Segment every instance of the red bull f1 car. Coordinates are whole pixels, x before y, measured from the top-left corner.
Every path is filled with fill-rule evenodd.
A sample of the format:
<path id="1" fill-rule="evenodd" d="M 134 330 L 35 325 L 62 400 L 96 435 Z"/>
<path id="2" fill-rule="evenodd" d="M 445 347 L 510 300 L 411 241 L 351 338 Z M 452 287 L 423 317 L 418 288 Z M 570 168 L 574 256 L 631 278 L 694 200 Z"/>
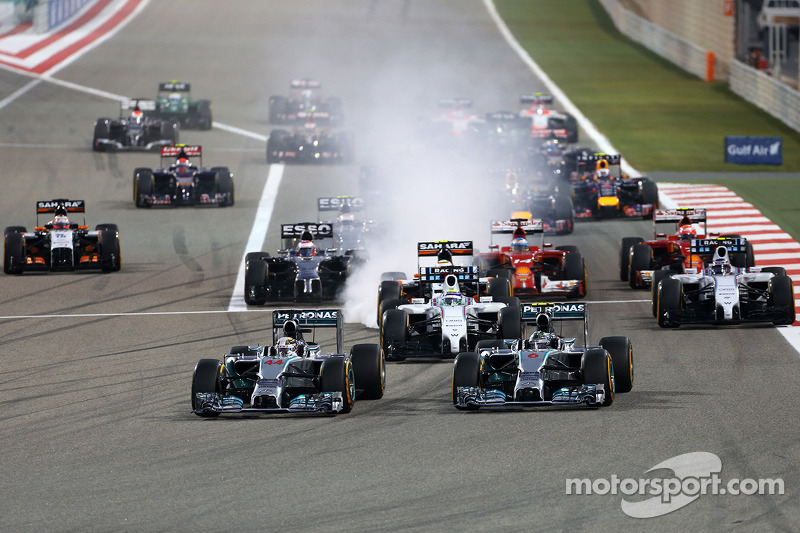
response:
<path id="1" fill-rule="evenodd" d="M 618 154 L 587 154 L 579 154 L 576 159 L 577 170 L 569 174 L 576 219 L 626 217 L 650 218 L 653 210 L 658 207 L 658 189 L 656 183 L 645 177 L 630 178 L 620 172 L 619 167 L 622 157 Z"/>

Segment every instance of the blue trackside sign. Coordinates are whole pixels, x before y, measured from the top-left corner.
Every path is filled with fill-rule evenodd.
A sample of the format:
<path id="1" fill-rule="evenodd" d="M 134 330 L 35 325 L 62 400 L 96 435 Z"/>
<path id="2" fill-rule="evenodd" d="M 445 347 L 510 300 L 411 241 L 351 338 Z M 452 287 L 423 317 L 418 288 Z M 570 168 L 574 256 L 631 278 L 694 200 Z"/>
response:
<path id="1" fill-rule="evenodd" d="M 782 137 L 739 136 L 726 136 L 725 141 L 725 163 L 744 164 L 782 165 Z"/>

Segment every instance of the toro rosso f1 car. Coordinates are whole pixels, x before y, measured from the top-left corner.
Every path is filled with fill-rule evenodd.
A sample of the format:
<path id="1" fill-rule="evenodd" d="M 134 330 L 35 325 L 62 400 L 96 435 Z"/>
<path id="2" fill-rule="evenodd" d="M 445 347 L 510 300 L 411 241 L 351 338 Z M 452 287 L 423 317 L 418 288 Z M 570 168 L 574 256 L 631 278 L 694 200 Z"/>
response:
<path id="1" fill-rule="evenodd" d="M 731 264 L 732 254 L 745 252 L 746 239 L 738 238 L 719 238 L 715 239 L 696 239 L 691 242 L 691 253 L 700 257 L 712 253 L 712 260 L 694 273 L 680 273 L 670 274 L 659 281 L 653 292 L 653 311 L 661 328 L 670 328 L 689 323 L 727 324 L 745 322 L 771 322 L 775 325 L 791 325 L 795 319 L 795 306 L 792 280 L 787 276 L 783 267 L 737 268 Z"/>
<path id="2" fill-rule="evenodd" d="M 305 223 L 281 224 L 281 237 L 286 242 L 294 243 L 299 239 L 297 246 L 280 249 L 278 257 L 271 257 L 268 252 L 251 252 L 246 254 L 246 263 L 244 297 L 247 305 L 263 305 L 268 301 L 285 300 L 304 301 L 302 300 L 319 301 L 325 299 L 335 299 L 344 286 L 349 273 L 352 261 L 358 261 L 354 255 L 336 255 L 338 250 L 321 248 L 311 241 L 315 239 L 333 238 L 333 228 L 331 224 Z"/>
<path id="3" fill-rule="evenodd" d="M 24 226 L 9 226 L 4 229 L 4 273 L 9 274 L 21 274 L 26 271 L 70 271 L 82 269 L 98 269 L 104 272 L 120 271 L 121 264 L 120 247 L 117 224 L 99 224 L 93 231 L 83 223 L 79 224 L 68 219 L 71 213 L 85 213 L 85 204 L 83 200 L 54 199 L 50 201 L 38 201 L 36 206 L 37 214 L 36 228 L 29 232 Z M 54 214 L 53 219 L 42 225 L 38 222 L 41 214 Z"/>
<path id="4" fill-rule="evenodd" d="M 456 409 L 473 410 L 483 407 L 516 406 L 579 405 L 597 407 L 611 405 L 618 393 L 629 392 L 633 386 L 633 358 L 630 340 L 624 336 L 603 337 L 597 347 L 587 344 L 586 303 L 538 303 L 523 305 L 522 316 L 524 322 L 535 324 L 537 330 L 527 340 L 516 338 L 478 342 L 475 351 L 459 353 L 455 360 L 452 382 L 452 399 Z M 583 320 L 583 347 L 576 346 L 576 337 L 564 337 L 553 325 Z"/>
<path id="5" fill-rule="evenodd" d="M 164 120 L 152 117 L 149 113 L 155 109 L 155 101 L 137 99 L 124 101 L 120 105 L 120 118 L 116 119 L 106 118 L 98 118 L 94 125 L 94 133 L 92 147 L 94 151 L 153 150 L 178 142 L 179 130 L 178 124 L 170 120 Z"/>
<path id="6" fill-rule="evenodd" d="M 214 417 L 222 413 L 289 412 L 338 414 L 351 412 L 355 400 L 372 400 L 382 398 L 385 388 L 385 366 L 382 352 L 378 344 L 356 344 L 347 355 L 343 351 L 341 311 L 336 309 L 302 310 L 290 309 L 273 311 L 273 337 L 271 346 L 235 346 L 221 359 L 201 359 L 197 364 L 192 377 L 191 399 L 192 411 L 199 416 Z M 331 328 L 336 330 L 336 353 L 322 354 L 320 345 L 313 338 L 307 341 L 302 334 L 315 332 L 319 328 Z"/>
<path id="7" fill-rule="evenodd" d="M 228 167 L 202 167 L 202 150 L 200 146 L 177 145 L 163 147 L 161 151 L 162 168 L 153 169 L 145 168 L 136 168 L 133 177 L 133 198 L 137 207 L 171 206 L 218 206 L 222 207 L 234 205 L 235 195 L 233 177 Z M 199 164 L 193 163 L 192 158 L 198 158 Z"/>

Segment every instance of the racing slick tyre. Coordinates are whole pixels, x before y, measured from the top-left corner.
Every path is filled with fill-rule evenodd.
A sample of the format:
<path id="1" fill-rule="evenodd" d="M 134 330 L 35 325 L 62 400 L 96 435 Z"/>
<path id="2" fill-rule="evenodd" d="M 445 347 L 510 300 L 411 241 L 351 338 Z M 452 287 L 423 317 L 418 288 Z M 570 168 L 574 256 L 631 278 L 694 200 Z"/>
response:
<path id="1" fill-rule="evenodd" d="M 208 130 L 212 128 L 213 121 L 212 116 L 212 108 L 210 100 L 199 100 L 197 103 L 197 127 L 201 130 Z"/>
<path id="2" fill-rule="evenodd" d="M 378 325 L 380 328 L 385 312 L 389 310 L 394 309 L 403 304 L 408 303 L 402 299 L 391 299 L 380 302 L 378 309 Z"/>
<path id="3" fill-rule="evenodd" d="M 783 317 L 771 321 L 775 325 L 791 325 L 795 321 L 796 313 L 792 280 L 786 275 L 772 277 L 769 283 L 768 290 L 769 294 L 768 301 L 768 305 L 772 307 L 788 307 L 789 309 Z"/>
<path id="4" fill-rule="evenodd" d="M 109 223 L 106 223 L 102 224 L 97 224 L 95 228 L 96 231 L 108 230 L 112 230 L 117 233 L 119 232 L 117 224 Z"/>
<path id="5" fill-rule="evenodd" d="M 570 295 L 576 297 L 585 297 L 588 289 L 585 264 L 581 252 L 570 252 L 564 258 L 564 267 L 565 279 L 570 280 L 578 280 L 582 281 L 582 288 L 578 293 Z"/>
<path id="6" fill-rule="evenodd" d="M 730 254 L 730 261 L 733 266 L 739 268 L 750 268 L 755 266 L 754 253 L 752 242 L 747 242 L 745 252 L 734 252 Z"/>
<path id="7" fill-rule="evenodd" d="M 477 388 L 479 384 L 480 357 L 478 353 L 472 352 L 462 352 L 457 355 L 453 366 L 452 389 L 452 400 L 455 407 L 461 410 L 476 410 L 480 407 L 476 405 L 458 405 L 458 387 L 472 387 Z"/>
<path id="8" fill-rule="evenodd" d="M 786 274 L 786 270 L 784 267 L 776 266 L 770 266 L 768 267 L 764 267 L 760 270 L 763 272 L 767 272 L 772 273 L 776 276 L 784 276 L 788 274 Z"/>
<path id="9" fill-rule="evenodd" d="M 508 305 L 507 307 L 500 309 L 498 320 L 500 325 L 498 333 L 498 338 L 503 339 L 522 339 L 522 323 L 520 307 L 519 305 Z"/>
<path id="10" fill-rule="evenodd" d="M 565 114 L 566 120 L 567 139 L 567 143 L 577 143 L 579 134 L 577 121 L 575 117 L 569 114 Z"/>
<path id="11" fill-rule="evenodd" d="M 119 236 L 118 231 L 114 228 L 101 229 L 98 238 L 98 261 L 101 265 L 102 272 L 113 272 L 121 270 L 121 260 Z"/>
<path id="12" fill-rule="evenodd" d="M 408 279 L 405 272 L 393 271 L 389 272 L 383 272 L 380 277 L 380 281 L 397 281 L 401 280 Z"/>
<path id="13" fill-rule="evenodd" d="M 136 207 L 148 207 L 149 205 L 144 201 L 143 196 L 150 195 L 153 193 L 153 175 L 152 170 L 145 168 L 138 168 L 134 171 L 133 194 L 134 200 Z"/>
<path id="14" fill-rule="evenodd" d="M 233 179 L 230 171 L 228 167 L 212 167 L 211 170 L 217 174 L 217 189 L 220 194 L 229 194 L 228 198 L 224 203 L 220 203 L 220 206 L 233 206 L 235 202 L 235 192 Z"/>
<path id="15" fill-rule="evenodd" d="M 279 129 L 275 130 L 272 130 L 267 141 L 266 153 L 267 163 L 270 164 L 280 163 L 282 159 L 277 153 L 282 149 L 285 144 L 285 139 L 289 134 L 288 130 Z"/>
<path id="16" fill-rule="evenodd" d="M 380 327 L 381 320 L 385 309 L 382 309 L 382 302 L 390 300 L 399 300 L 402 295 L 402 286 L 399 282 L 390 280 L 382 280 L 379 285 L 377 307 L 378 314 L 377 317 L 377 323 Z"/>
<path id="17" fill-rule="evenodd" d="M 572 234 L 574 229 L 574 208 L 571 195 L 567 194 L 562 194 L 555 197 L 555 220 L 566 220 L 567 222 L 566 227 L 561 231 L 555 232 L 559 235 Z"/>
<path id="18" fill-rule="evenodd" d="M 658 288 L 660 281 L 671 276 L 676 272 L 668 270 L 655 270 L 652 275 L 651 286 L 652 312 L 652 315 L 655 319 L 658 315 L 657 305 L 658 299 Z"/>
<path id="19" fill-rule="evenodd" d="M 630 254 L 628 278 L 629 284 L 632 289 L 647 288 L 641 281 L 641 277 L 637 273 L 643 270 L 649 270 L 651 266 L 653 253 L 652 249 L 648 244 L 638 243 L 631 247 Z"/>
<path id="20" fill-rule="evenodd" d="M 385 390 L 385 369 L 383 352 L 380 346 L 376 344 L 358 344 L 351 347 L 350 356 L 354 374 L 356 390 L 360 391 L 357 395 L 358 400 L 375 400 L 383 397 Z"/>
<path id="21" fill-rule="evenodd" d="M 634 369 L 632 355 L 632 349 L 630 339 L 624 336 L 614 336 L 610 337 L 605 337 L 600 340 L 600 346 L 606 350 L 610 355 L 612 360 L 614 373 L 614 384 L 616 393 L 626 393 L 631 391 L 634 383 Z"/>
<path id="22" fill-rule="evenodd" d="M 265 305 L 268 296 L 266 282 L 268 271 L 268 264 L 260 257 L 247 257 L 246 264 L 244 294 L 244 300 L 247 305 Z"/>
<path id="23" fill-rule="evenodd" d="M 180 125 L 176 122 L 169 120 L 162 120 L 160 128 L 160 139 L 167 140 L 173 145 L 177 144 L 179 141 L 179 133 Z"/>
<path id="24" fill-rule="evenodd" d="M 350 360 L 340 356 L 332 356 L 323 360 L 320 370 L 320 392 L 342 392 L 342 408 L 341 413 L 347 414 L 352 410 L 355 393 L 355 382 L 353 366 Z"/>
<path id="25" fill-rule="evenodd" d="M 487 277 L 491 277 L 496 278 L 505 279 L 509 282 L 513 282 L 513 278 L 514 270 L 507 268 L 492 268 L 487 271 Z"/>
<path id="26" fill-rule="evenodd" d="M 585 385 L 594 384 L 604 384 L 605 396 L 602 406 L 610 406 L 614 400 L 614 382 L 613 365 L 611 357 L 605 349 L 599 348 L 592 348 L 585 351 L 581 359 L 581 367 L 583 375 L 583 381 Z"/>
<path id="27" fill-rule="evenodd" d="M 24 233 L 27 231 L 25 226 L 7 226 L 4 230 L 4 236 L 5 236 L 12 233 Z"/>
<path id="28" fill-rule="evenodd" d="M 4 237 L 4 263 L 3 267 L 6 274 L 11 274 L 18 275 L 23 273 L 25 263 L 26 263 L 25 253 L 24 236 L 22 233 L 12 232 L 14 233 L 6 233 Z"/>
<path id="29" fill-rule="evenodd" d="M 405 357 L 392 354 L 390 347 L 392 343 L 397 341 L 406 342 L 408 338 L 408 316 L 403 310 L 395 309 L 389 309 L 384 314 L 380 328 L 381 345 L 387 360 L 403 361 Z"/>
<path id="30" fill-rule="evenodd" d="M 270 96 L 269 101 L 269 122 L 273 124 L 277 124 L 281 123 L 279 118 L 279 114 L 285 110 L 286 106 L 286 98 L 282 96 Z"/>
<path id="31" fill-rule="evenodd" d="M 644 239 L 640 237 L 624 237 L 620 243 L 620 254 L 619 258 L 620 270 L 620 281 L 628 281 L 630 255 L 630 251 L 635 244 L 643 243 Z"/>
<path id="32" fill-rule="evenodd" d="M 99 118 L 94 125 L 94 131 L 92 147 L 93 151 L 105 151 L 105 146 L 98 141 L 101 139 L 108 139 L 109 137 L 111 119 L 107 118 Z"/>
<path id="33" fill-rule="evenodd" d="M 490 278 L 488 285 L 488 294 L 492 297 L 494 301 L 498 301 L 499 298 L 507 297 L 511 297 L 511 283 L 506 279 L 498 277 Z"/>
<path id="34" fill-rule="evenodd" d="M 192 409 L 198 416 L 207 417 L 216 417 L 220 413 L 205 411 L 198 412 L 200 406 L 197 402 L 196 397 L 196 393 L 212 393 L 221 394 L 222 390 L 220 377 L 223 366 L 221 361 L 213 359 L 201 359 L 197 363 L 193 373 L 191 391 L 191 401 Z"/>
<path id="35" fill-rule="evenodd" d="M 658 188 L 655 182 L 647 178 L 642 178 L 640 182 L 641 190 L 641 204 L 652 204 L 654 208 L 657 208 L 659 204 Z M 650 218 L 653 216 L 649 214 L 643 218 Z"/>
<path id="36" fill-rule="evenodd" d="M 682 294 L 682 284 L 676 279 L 669 277 L 660 281 L 657 291 L 657 317 L 658 325 L 663 328 L 674 328 L 679 326 L 680 322 L 673 316 L 668 318 L 667 315 L 673 315 L 681 310 Z"/>

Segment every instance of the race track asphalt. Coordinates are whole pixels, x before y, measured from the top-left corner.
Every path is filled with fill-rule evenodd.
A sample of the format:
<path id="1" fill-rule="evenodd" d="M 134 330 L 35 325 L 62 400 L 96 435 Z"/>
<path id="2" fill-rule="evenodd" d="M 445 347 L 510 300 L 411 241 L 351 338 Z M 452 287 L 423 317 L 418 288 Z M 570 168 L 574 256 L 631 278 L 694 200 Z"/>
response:
<path id="1" fill-rule="evenodd" d="M 227 209 L 141 210 L 130 199 L 133 168 L 159 165 L 157 154 L 95 153 L 89 149 L 94 119 L 117 114 L 117 102 L 44 82 L 0 110 L 0 156 L 3 188 L 0 204 L 3 225 L 35 225 L 35 201 L 61 197 L 86 200 L 88 224 L 114 222 L 120 226 L 123 266 L 121 272 L 0 275 L 0 416 L 1 525 L 4 531 L 152 531 L 247 530 L 278 531 L 585 530 L 794 530 L 799 522 L 798 355 L 771 326 L 658 328 L 650 313 L 649 292 L 634 292 L 618 279 L 618 241 L 626 235 L 650 236 L 652 224 L 640 220 L 582 223 L 558 244 L 579 244 L 588 264 L 591 341 L 606 335 L 628 335 L 634 346 L 636 388 L 606 409 L 550 409 L 459 412 L 450 403 L 451 361 L 409 361 L 387 365 L 387 393 L 382 400 L 357 403 L 350 415 L 200 418 L 189 412 L 191 374 L 197 359 L 221 356 L 232 345 L 270 342 L 270 308 L 228 313 L 228 304 L 269 169 L 262 141 L 220 129 L 181 132 L 183 142 L 203 144 L 205 164 L 229 166 L 235 175 L 237 205 Z M 437 114 L 436 100 L 460 95 L 473 98 L 475 112 L 517 108 L 517 95 L 540 86 L 502 39 L 480 1 L 413 2 L 409 0 L 302 2 L 177 0 L 152 3 L 117 35 L 59 72 L 57 78 L 124 96 L 152 96 L 159 81 L 178 78 L 192 83 L 194 96 L 213 100 L 215 121 L 266 136 L 268 96 L 286 93 L 291 78 L 312 77 L 321 80 L 327 94 L 340 96 L 358 147 L 358 162 L 383 168 L 385 217 L 396 227 L 411 227 L 405 239 L 379 241 L 371 257 L 402 255 L 414 266 L 414 239 L 486 239 L 501 186 L 470 165 L 432 165 L 417 137 L 419 119 Z M 783 478 L 785 496 L 703 496 L 686 507 L 662 517 L 636 520 L 621 512 L 621 495 L 565 495 L 566 478 L 650 478 L 649 468 L 673 456 L 696 451 L 712 452 L 722 458 L 722 478 Z M 264 249 L 279 247 L 277 224 L 315 218 L 316 196 L 357 193 L 358 166 L 286 166 Z M 372 309 L 359 308 L 345 328 L 345 345 L 378 341 L 377 331 L 357 321 Z M 0 99 L 24 85 L 30 78 L 0 70 Z M 353 288 L 354 298 L 374 303 L 376 282 L 368 280 Z"/>

